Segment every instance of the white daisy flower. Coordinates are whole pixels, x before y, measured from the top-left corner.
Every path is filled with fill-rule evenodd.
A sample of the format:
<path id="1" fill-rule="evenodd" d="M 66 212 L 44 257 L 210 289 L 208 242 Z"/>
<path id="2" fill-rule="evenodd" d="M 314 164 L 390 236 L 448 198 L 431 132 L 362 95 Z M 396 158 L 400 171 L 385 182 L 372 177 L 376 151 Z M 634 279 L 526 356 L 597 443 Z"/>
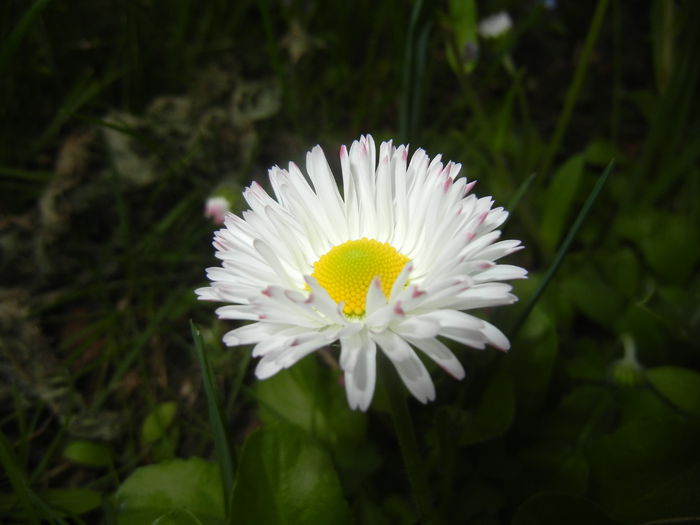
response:
<path id="1" fill-rule="evenodd" d="M 511 29 L 513 24 L 509 13 L 505 11 L 502 11 L 489 16 L 480 21 L 478 25 L 478 33 L 484 38 L 497 38 L 505 34 Z"/>
<path id="2" fill-rule="evenodd" d="M 213 196 L 206 199 L 205 206 L 204 217 L 211 219 L 214 224 L 219 225 L 224 224 L 225 215 L 230 211 L 230 203 L 225 197 L 217 196 Z"/>
<path id="3" fill-rule="evenodd" d="M 510 342 L 496 326 L 463 311 L 516 302 L 510 286 L 500 281 L 527 277 L 524 268 L 494 262 L 523 247 L 518 240 L 496 241 L 508 213 L 502 208 L 494 208 L 491 197 L 478 198 L 469 193 L 475 183 L 458 176 L 461 164 L 442 163 L 440 154 L 432 160 L 419 148 L 408 161 L 408 147 L 382 143 L 377 157 L 374 140 L 368 134 L 352 144 L 350 150 L 340 147 L 343 187 L 342 196 L 320 146 L 307 153 L 306 166 L 310 183 L 294 162 L 285 170 L 275 166 L 268 171 L 274 198 L 255 182 L 243 192 L 250 209 L 239 216 L 227 214 L 224 228 L 215 233 L 214 245 L 222 266 L 206 270 L 212 286 L 196 290 L 199 299 L 230 303 L 217 309 L 219 318 L 252 322 L 227 333 L 222 340 L 227 346 L 254 345 L 253 356 L 260 357 L 255 373 L 259 379 L 268 378 L 322 347 L 340 341 L 340 360 L 349 406 L 366 411 L 375 391 L 377 348 L 390 359 L 409 391 L 422 403 L 435 399 L 434 385 L 415 349 L 419 350 L 457 379 L 465 377 L 464 369 L 453 353 L 439 338 L 446 338 L 481 350 L 487 344 L 506 351 Z"/>

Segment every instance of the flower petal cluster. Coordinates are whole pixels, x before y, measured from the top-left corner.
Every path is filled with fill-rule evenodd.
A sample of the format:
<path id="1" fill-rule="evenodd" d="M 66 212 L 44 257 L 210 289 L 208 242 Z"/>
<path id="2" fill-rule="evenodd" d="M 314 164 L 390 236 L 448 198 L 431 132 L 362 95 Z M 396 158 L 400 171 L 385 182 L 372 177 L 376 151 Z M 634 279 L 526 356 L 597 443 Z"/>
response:
<path id="1" fill-rule="evenodd" d="M 513 24 L 512 20 L 508 12 L 502 11 L 489 16 L 480 21 L 478 25 L 478 33 L 484 38 L 497 38 L 507 33 L 512 28 Z"/>
<path id="2" fill-rule="evenodd" d="M 504 208 L 494 208 L 491 197 L 478 198 L 470 192 L 475 183 L 458 176 L 461 166 L 452 162 L 443 164 L 440 154 L 432 159 L 420 148 L 409 158 L 407 146 L 383 142 L 377 153 L 374 140 L 368 134 L 353 143 L 349 150 L 341 146 L 342 194 L 319 145 L 306 154 L 306 175 L 292 162 L 286 170 L 275 166 L 268 171 L 273 196 L 255 182 L 243 192 L 250 209 L 239 216 L 227 214 L 224 228 L 215 233 L 214 244 L 221 266 L 206 270 L 211 286 L 195 290 L 200 299 L 228 303 L 216 310 L 220 318 L 250 322 L 227 333 L 223 339 L 227 346 L 254 345 L 253 355 L 260 358 L 255 371 L 258 379 L 268 378 L 317 350 L 337 342 L 349 406 L 366 411 L 375 391 L 377 351 L 383 352 L 390 359 L 410 393 L 423 403 L 435 399 L 434 384 L 416 348 L 458 380 L 466 375 L 459 360 L 441 339 L 449 339 L 480 350 L 488 345 L 507 351 L 510 342 L 497 327 L 464 311 L 516 302 L 510 286 L 502 281 L 527 277 L 524 268 L 495 262 L 523 247 L 518 240 L 501 240 L 498 228 L 508 216 Z M 343 293 L 356 294 L 345 301 Z M 352 301 L 354 307 L 347 310 L 345 303 Z"/>

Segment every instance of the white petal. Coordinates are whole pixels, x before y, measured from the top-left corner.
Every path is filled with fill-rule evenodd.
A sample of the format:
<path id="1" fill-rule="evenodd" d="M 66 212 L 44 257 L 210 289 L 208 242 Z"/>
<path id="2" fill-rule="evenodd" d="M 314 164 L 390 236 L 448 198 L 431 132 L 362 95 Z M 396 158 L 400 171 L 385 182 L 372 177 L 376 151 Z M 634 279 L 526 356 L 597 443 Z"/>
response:
<path id="1" fill-rule="evenodd" d="M 216 313 L 220 319 L 257 320 L 259 319 L 259 314 L 253 311 L 249 305 L 228 305 L 217 308 Z"/>
<path id="2" fill-rule="evenodd" d="M 412 272 L 414 267 L 413 263 L 409 261 L 410 262 L 406 263 L 394 282 L 390 294 L 390 300 L 395 300 L 399 293 L 404 289 L 409 278 Z"/>
<path id="3" fill-rule="evenodd" d="M 440 335 L 476 349 L 484 349 L 487 341 L 485 334 L 481 331 L 472 330 L 455 327 L 447 327 L 441 329 Z"/>
<path id="4" fill-rule="evenodd" d="M 387 304 L 386 298 L 382 289 L 381 280 L 378 275 L 377 277 L 373 278 L 367 291 L 366 298 L 366 314 L 369 315 L 376 311 Z"/>
<path id="5" fill-rule="evenodd" d="M 478 282 L 497 281 L 527 278 L 527 270 L 517 266 L 509 265 L 496 265 L 490 268 L 473 275 L 474 280 Z"/>
<path id="6" fill-rule="evenodd" d="M 394 331 L 402 337 L 409 338 L 431 338 L 437 336 L 441 328 L 439 321 L 432 319 L 427 316 L 411 316 L 396 324 L 392 329 Z"/>
<path id="7" fill-rule="evenodd" d="M 368 408 L 374 393 L 376 381 L 376 344 L 371 338 L 363 338 L 364 343 L 357 352 L 358 355 L 353 368 L 345 371 L 345 386 L 348 403 L 352 409 L 359 409 L 365 412 Z"/>
<path id="8" fill-rule="evenodd" d="M 372 334 L 371 337 L 379 344 L 383 351 L 390 359 L 394 365 L 404 383 L 411 393 L 422 403 L 434 400 L 435 396 L 435 390 L 432 380 L 425 367 L 414 351 L 404 339 L 392 332 L 386 332 L 379 334 Z"/>
<path id="9" fill-rule="evenodd" d="M 195 290 L 196 295 L 199 300 L 215 301 L 220 301 L 222 300 L 218 293 L 217 293 L 216 289 L 209 287 L 203 287 Z"/>
<path id="10" fill-rule="evenodd" d="M 354 369 L 361 349 L 363 348 L 364 341 L 361 332 L 350 336 L 340 338 L 341 348 L 339 364 L 342 370 L 346 371 L 350 371 Z"/>
<path id="11" fill-rule="evenodd" d="M 309 304 L 318 309 L 324 316 L 328 318 L 330 322 L 341 324 L 345 324 L 347 321 L 341 312 L 343 309 L 341 305 L 335 303 L 326 290 L 318 284 L 318 281 L 313 277 L 308 275 L 304 277 L 306 284 L 311 288 L 312 292 L 308 300 Z"/>
<path id="12" fill-rule="evenodd" d="M 226 333 L 223 338 L 223 342 L 228 346 L 235 346 L 256 343 L 263 339 L 272 335 L 279 331 L 279 327 L 269 323 L 256 322 L 237 328 Z"/>
<path id="13" fill-rule="evenodd" d="M 284 281 L 289 285 L 294 286 L 294 284 L 286 270 L 283 267 L 278 257 L 272 248 L 266 243 L 258 239 L 256 239 L 253 244 L 255 249 L 274 271 L 278 277 L 280 279 Z"/>
<path id="14" fill-rule="evenodd" d="M 495 347 L 500 350 L 506 351 L 510 349 L 510 343 L 507 337 L 496 327 L 488 322 L 484 321 L 484 327 L 482 330 L 487 339 L 489 344 Z"/>
<path id="15" fill-rule="evenodd" d="M 421 350 L 440 366 L 459 381 L 465 377 L 465 372 L 463 366 L 450 349 L 440 341 L 434 338 L 426 339 L 406 338 L 410 343 Z"/>
<path id="16" fill-rule="evenodd" d="M 324 153 L 320 146 L 316 146 L 311 152 L 307 153 L 306 161 L 307 171 L 316 191 L 321 205 L 325 211 L 326 215 L 333 226 L 334 237 L 330 239 L 334 244 L 342 243 L 342 239 L 347 237 L 347 231 L 345 225 L 344 206 L 335 180 L 329 166 Z"/>

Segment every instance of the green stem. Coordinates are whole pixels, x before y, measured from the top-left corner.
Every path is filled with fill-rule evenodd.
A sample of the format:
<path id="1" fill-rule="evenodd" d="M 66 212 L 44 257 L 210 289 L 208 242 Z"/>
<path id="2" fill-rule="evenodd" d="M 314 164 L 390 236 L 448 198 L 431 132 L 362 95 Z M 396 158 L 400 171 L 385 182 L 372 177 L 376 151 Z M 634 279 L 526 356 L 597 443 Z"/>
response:
<path id="1" fill-rule="evenodd" d="M 411 488 L 413 499 L 419 513 L 419 523 L 430 523 L 433 513 L 431 492 L 428 485 L 415 431 L 405 398 L 405 389 L 393 367 L 387 359 L 381 359 L 379 363 L 383 363 L 383 372 L 382 377 L 386 379 L 387 385 L 386 389 L 390 407 L 392 420 Z"/>

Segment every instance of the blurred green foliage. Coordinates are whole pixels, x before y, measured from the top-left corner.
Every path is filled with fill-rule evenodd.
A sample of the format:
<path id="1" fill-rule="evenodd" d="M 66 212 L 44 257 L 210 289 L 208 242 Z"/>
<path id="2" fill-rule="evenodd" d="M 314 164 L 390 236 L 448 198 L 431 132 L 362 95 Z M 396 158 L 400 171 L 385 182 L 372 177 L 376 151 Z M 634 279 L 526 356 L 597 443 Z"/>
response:
<path id="1" fill-rule="evenodd" d="M 268 166 L 302 158 L 313 143 L 325 146 L 332 167 L 337 147 L 368 131 L 378 139 L 394 138 L 462 163 L 468 178 L 480 180 L 475 191 L 510 207 L 507 237 L 523 239 L 527 247 L 510 261 L 530 269 L 530 279 L 515 285 L 522 304 L 486 315 L 514 338 L 508 355 L 455 348 L 468 376 L 458 383 L 433 368 L 439 398 L 429 406 L 410 405 L 429 482 L 435 523 L 622 524 L 700 520 L 700 232 L 699 3 L 692 0 L 637 2 L 444 1 L 328 2 L 313 0 L 144 0 L 110 1 L 6 0 L 0 3 L 0 375 L 0 520 L 4 523 L 418 523 L 381 384 L 368 414 L 348 410 L 332 353 L 310 358 L 262 383 L 248 371 L 248 350 L 223 348 L 219 339 L 231 326 L 216 320 L 211 306 L 196 303 L 192 290 L 204 282 L 204 267 L 214 264 L 209 244 L 213 227 L 202 215 L 206 195 L 264 180 Z M 496 40 L 478 37 L 477 20 L 503 9 L 510 11 L 514 27 Z M 612 159 L 616 167 L 578 230 L 571 227 Z M 199 326 L 194 352 L 188 320 Z"/>

